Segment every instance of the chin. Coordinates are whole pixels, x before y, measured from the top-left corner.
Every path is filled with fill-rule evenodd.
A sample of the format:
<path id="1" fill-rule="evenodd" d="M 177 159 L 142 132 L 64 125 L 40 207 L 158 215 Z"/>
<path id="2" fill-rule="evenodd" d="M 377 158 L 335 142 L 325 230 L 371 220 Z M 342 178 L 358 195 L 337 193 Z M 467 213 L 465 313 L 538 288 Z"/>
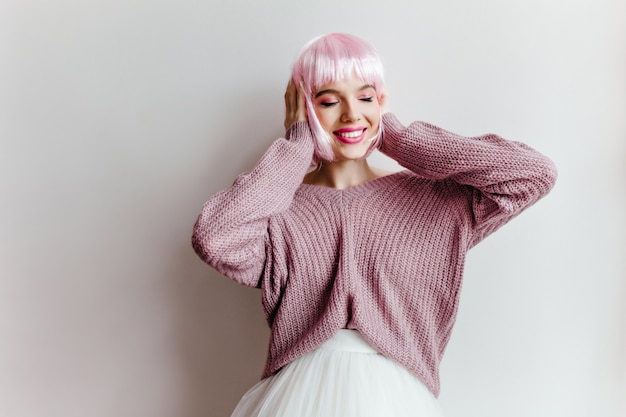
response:
<path id="1" fill-rule="evenodd" d="M 358 160 L 366 158 L 368 154 L 369 149 L 369 145 L 367 146 L 361 146 L 350 148 L 352 147 L 343 147 L 334 150 L 335 161 L 352 160 Z"/>
<path id="2" fill-rule="evenodd" d="M 336 157 L 335 161 L 361 160 L 365 159 L 367 155 L 367 152 L 361 152 L 359 153 L 347 153 L 337 154 Z"/>

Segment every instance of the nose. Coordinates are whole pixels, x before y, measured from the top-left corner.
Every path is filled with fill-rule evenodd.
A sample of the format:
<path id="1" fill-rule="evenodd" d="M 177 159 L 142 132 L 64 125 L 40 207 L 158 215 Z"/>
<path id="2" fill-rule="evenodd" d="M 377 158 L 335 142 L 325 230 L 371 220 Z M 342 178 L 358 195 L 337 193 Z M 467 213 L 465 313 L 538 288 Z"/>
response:
<path id="1" fill-rule="evenodd" d="M 352 123 L 357 121 L 360 120 L 360 116 L 357 110 L 354 105 L 350 102 L 349 101 L 344 103 L 344 106 L 343 111 L 341 117 L 341 121 L 345 123 Z"/>

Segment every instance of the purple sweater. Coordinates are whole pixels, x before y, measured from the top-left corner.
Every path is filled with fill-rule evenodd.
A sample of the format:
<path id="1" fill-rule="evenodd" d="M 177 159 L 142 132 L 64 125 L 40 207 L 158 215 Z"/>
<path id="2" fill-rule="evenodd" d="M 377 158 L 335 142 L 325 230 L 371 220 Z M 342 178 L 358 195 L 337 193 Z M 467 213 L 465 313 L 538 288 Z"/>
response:
<path id="1" fill-rule="evenodd" d="M 240 175 L 231 187 L 216 194 L 205 204 L 195 226 L 192 242 L 199 257 L 238 283 L 261 288 L 263 308 L 271 330 L 268 356 L 263 377 L 267 377 L 332 337 L 339 328 L 356 329 L 382 354 L 398 362 L 423 381 L 435 395 L 439 395 L 439 365 L 456 317 L 465 256 L 470 248 L 546 194 L 556 181 L 556 169 L 550 160 L 524 144 L 505 140 L 493 134 L 476 137 L 464 137 L 423 122 L 414 122 L 406 128 L 390 113 L 383 115 L 384 133 L 380 150 L 409 169 L 342 190 L 301 183 L 311 161 L 314 146 L 307 122 L 298 122 L 289 129 L 286 136 L 274 142 L 252 171 Z"/>

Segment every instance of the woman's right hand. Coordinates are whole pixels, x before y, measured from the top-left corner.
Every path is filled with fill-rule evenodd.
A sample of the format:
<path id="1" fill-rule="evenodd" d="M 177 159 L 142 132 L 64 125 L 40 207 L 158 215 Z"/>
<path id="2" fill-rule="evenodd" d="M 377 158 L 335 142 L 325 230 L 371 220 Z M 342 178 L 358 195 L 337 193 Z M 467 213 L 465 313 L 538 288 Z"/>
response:
<path id="1" fill-rule="evenodd" d="M 381 115 L 390 112 L 389 95 L 388 90 L 386 85 L 384 85 L 381 92 L 381 96 L 379 100 L 379 104 L 381 108 Z"/>
<path id="2" fill-rule="evenodd" d="M 293 79 L 290 79 L 284 95 L 285 105 L 285 115 L 284 126 L 286 131 L 294 123 L 300 121 L 307 121 L 305 97 L 301 89 L 294 84 Z"/>

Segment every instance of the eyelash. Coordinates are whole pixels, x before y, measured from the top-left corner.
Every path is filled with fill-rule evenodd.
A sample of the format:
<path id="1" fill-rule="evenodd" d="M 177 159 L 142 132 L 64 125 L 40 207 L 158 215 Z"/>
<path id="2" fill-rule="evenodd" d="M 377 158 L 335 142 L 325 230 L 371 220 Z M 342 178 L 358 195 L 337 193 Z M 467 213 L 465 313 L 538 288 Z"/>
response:
<path id="1" fill-rule="evenodd" d="M 339 102 L 323 102 L 319 104 L 325 108 L 331 107 L 338 103 Z M 373 96 L 369 97 L 365 97 L 358 100 L 366 102 L 370 103 L 373 102 Z"/>

